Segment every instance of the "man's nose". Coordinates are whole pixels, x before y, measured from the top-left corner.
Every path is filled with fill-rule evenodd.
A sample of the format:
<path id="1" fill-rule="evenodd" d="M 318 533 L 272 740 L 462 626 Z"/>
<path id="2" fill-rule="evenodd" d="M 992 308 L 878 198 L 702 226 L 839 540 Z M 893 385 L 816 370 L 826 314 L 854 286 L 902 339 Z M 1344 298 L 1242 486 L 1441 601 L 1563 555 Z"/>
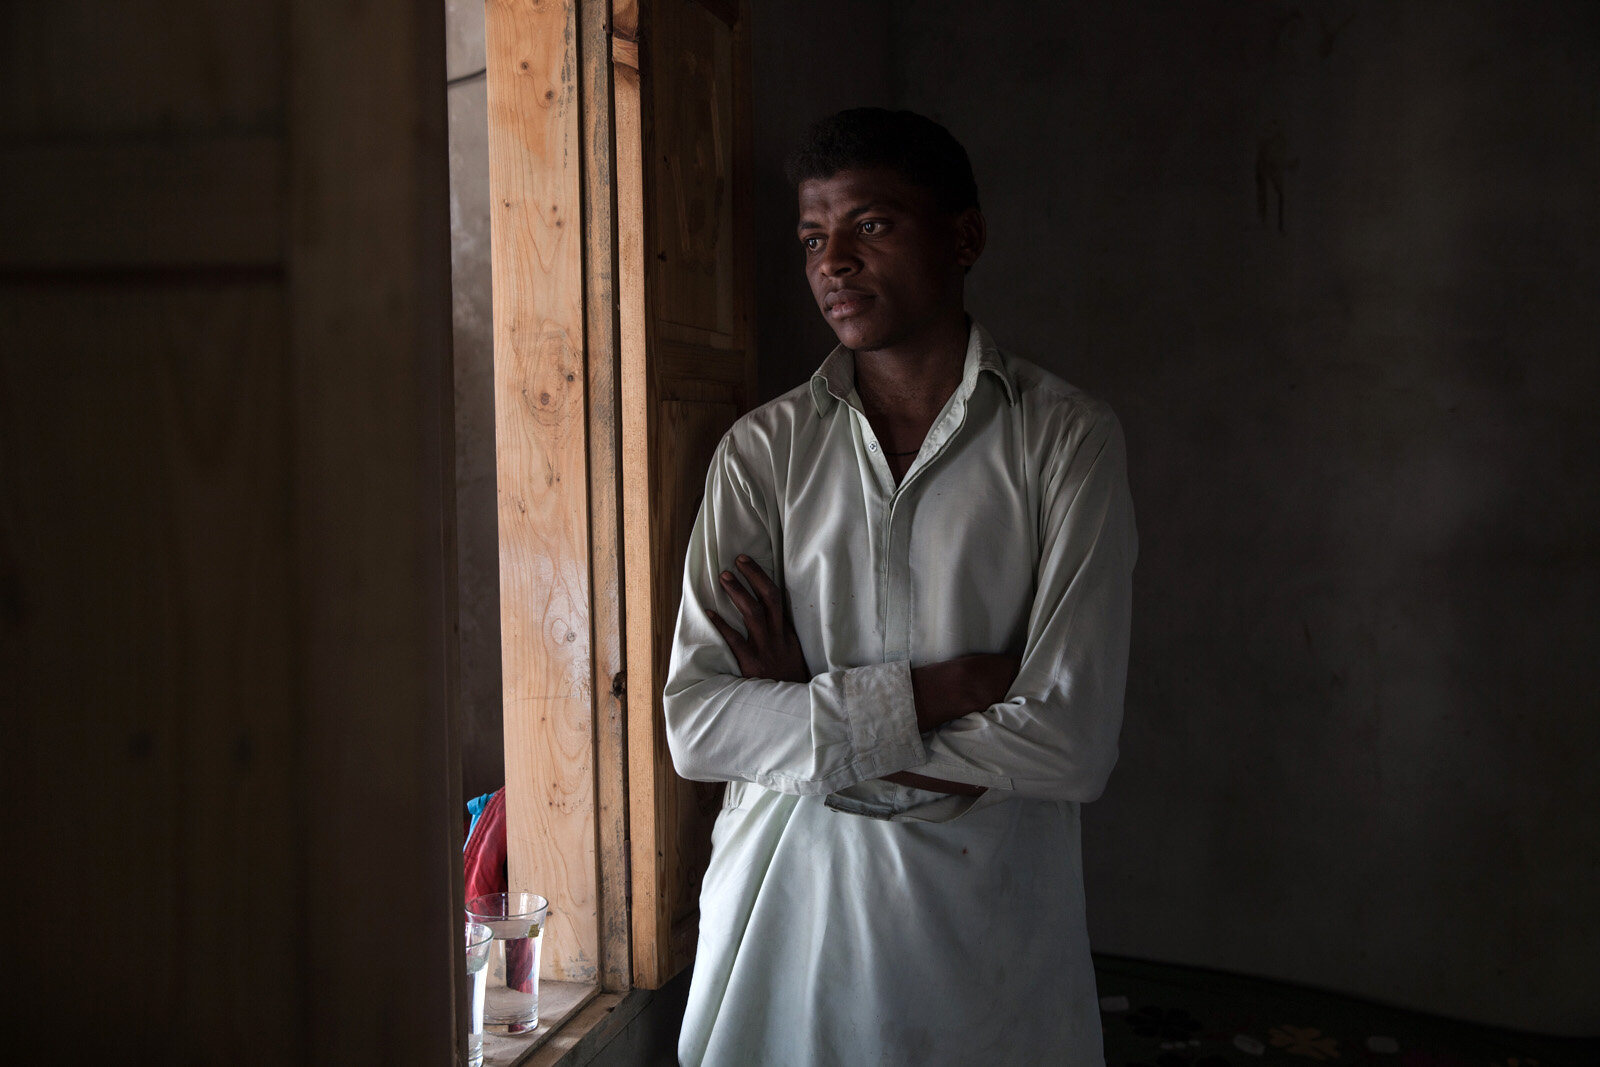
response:
<path id="1" fill-rule="evenodd" d="M 827 242 L 822 257 L 821 270 L 824 275 L 831 277 L 850 274 L 858 269 L 859 263 L 855 253 L 854 244 L 848 237 L 835 237 Z"/>

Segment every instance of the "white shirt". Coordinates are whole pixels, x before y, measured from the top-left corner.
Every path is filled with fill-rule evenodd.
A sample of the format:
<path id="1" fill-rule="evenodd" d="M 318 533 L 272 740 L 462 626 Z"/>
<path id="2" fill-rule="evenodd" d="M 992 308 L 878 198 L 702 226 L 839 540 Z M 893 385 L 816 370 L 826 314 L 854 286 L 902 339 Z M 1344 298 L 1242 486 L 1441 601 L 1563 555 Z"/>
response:
<path id="1" fill-rule="evenodd" d="M 838 347 L 810 382 L 739 419 L 716 449 L 686 560 L 684 591 L 665 694 L 668 741 L 680 775 L 729 784 L 703 886 L 699 947 L 678 1053 L 685 1065 L 1102 1064 L 1098 1010 L 1084 920 L 1078 806 L 1099 796 L 1116 757 L 1126 670 L 1135 533 L 1121 430 L 1109 408 L 1033 365 L 1000 352 L 984 329 L 972 325 L 963 378 L 898 487 L 854 390 L 854 353 Z M 740 678 L 734 656 L 704 615 L 709 607 L 737 625 L 740 616 L 716 580 L 741 552 L 754 558 L 787 593 L 813 680 L 807 684 Z M 909 668 L 982 651 L 1021 654 L 1021 672 L 1004 702 L 918 735 Z M 932 793 L 879 780 L 901 770 L 988 787 L 978 799 Z"/>

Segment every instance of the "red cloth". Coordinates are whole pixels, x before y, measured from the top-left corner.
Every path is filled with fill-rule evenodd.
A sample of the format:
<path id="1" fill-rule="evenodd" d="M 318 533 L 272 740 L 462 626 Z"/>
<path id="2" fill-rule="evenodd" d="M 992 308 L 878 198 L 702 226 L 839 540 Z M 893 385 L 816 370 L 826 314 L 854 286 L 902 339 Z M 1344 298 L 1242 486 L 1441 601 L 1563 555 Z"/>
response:
<path id="1" fill-rule="evenodd" d="M 473 828 L 464 851 L 465 879 L 465 898 L 470 902 L 474 897 L 509 891 L 504 787 L 491 796 Z M 534 943 L 526 938 L 505 941 L 507 985 L 511 988 L 526 993 L 534 992 Z"/>
<path id="2" fill-rule="evenodd" d="M 464 850 L 465 882 L 465 897 L 469 901 L 478 895 L 508 892 L 507 838 L 506 829 L 504 787 L 493 794 L 480 815 Z"/>

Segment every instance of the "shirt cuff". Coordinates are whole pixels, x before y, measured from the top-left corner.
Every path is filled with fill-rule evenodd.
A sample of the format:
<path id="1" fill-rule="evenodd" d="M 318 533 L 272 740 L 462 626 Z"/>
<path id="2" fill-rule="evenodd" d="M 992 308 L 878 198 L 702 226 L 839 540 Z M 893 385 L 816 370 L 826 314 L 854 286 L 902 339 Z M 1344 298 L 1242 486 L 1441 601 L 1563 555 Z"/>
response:
<path id="1" fill-rule="evenodd" d="M 823 801 L 827 808 L 845 814 L 890 821 L 938 823 L 952 821 L 977 806 L 989 793 L 976 797 L 945 794 L 878 779 L 863 782 L 827 795 Z"/>
<path id="2" fill-rule="evenodd" d="M 926 752 L 917 725 L 909 662 L 899 661 L 855 668 L 842 672 L 841 694 L 855 766 L 861 779 L 869 779 L 911 768 L 926 762 Z"/>

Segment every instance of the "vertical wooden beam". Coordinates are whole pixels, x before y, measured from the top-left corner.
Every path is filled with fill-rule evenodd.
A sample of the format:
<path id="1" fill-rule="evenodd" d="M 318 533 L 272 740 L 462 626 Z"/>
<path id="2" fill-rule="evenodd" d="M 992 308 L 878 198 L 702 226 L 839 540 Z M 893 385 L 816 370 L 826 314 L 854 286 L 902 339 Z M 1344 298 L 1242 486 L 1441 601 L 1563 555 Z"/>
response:
<path id="1" fill-rule="evenodd" d="M 650 329 L 647 283 L 645 105 L 640 66 L 640 9 L 636 0 L 616 0 L 613 9 L 613 57 L 615 117 L 620 370 L 623 426 L 623 513 L 652 528 L 655 509 L 650 475 L 655 406 L 654 385 L 649 365 Z M 626 576 L 626 644 L 628 668 L 628 793 L 632 876 L 633 982 L 648 989 L 660 986 L 670 961 L 670 920 L 660 828 L 666 780 L 658 755 L 665 748 L 654 706 L 662 680 L 656 676 L 654 646 L 656 625 L 654 583 L 657 577 L 649 531 L 636 531 L 624 541 Z"/>
<path id="2" fill-rule="evenodd" d="M 543 975 L 556 980 L 593 981 L 599 979 L 595 779 L 591 657 L 588 436 L 586 390 L 580 106 L 577 1 L 491 0 L 486 10 L 497 461 L 508 838 L 511 887 L 545 894 L 554 908 L 544 935 Z"/>
<path id="3" fill-rule="evenodd" d="M 461 970 L 461 920 L 449 905 L 460 878 L 458 797 L 450 797 L 445 529 L 449 514 L 444 446 L 451 394 L 447 159 L 441 10 L 428 4 L 375 5 L 289 0 L 289 350 L 297 687 L 301 717 L 305 895 L 300 947 L 305 956 L 308 1063 L 450 1062 L 460 1031 L 452 1028 L 452 969 Z"/>
<path id="4" fill-rule="evenodd" d="M 592 596 L 593 708 L 596 741 L 597 839 L 600 865 L 599 908 L 602 986 L 609 992 L 625 992 L 632 984 L 627 894 L 626 683 L 624 638 L 621 482 L 621 426 L 617 310 L 615 201 L 610 0 L 580 0 L 580 27 L 583 184 L 590 481 L 590 535 Z"/>

